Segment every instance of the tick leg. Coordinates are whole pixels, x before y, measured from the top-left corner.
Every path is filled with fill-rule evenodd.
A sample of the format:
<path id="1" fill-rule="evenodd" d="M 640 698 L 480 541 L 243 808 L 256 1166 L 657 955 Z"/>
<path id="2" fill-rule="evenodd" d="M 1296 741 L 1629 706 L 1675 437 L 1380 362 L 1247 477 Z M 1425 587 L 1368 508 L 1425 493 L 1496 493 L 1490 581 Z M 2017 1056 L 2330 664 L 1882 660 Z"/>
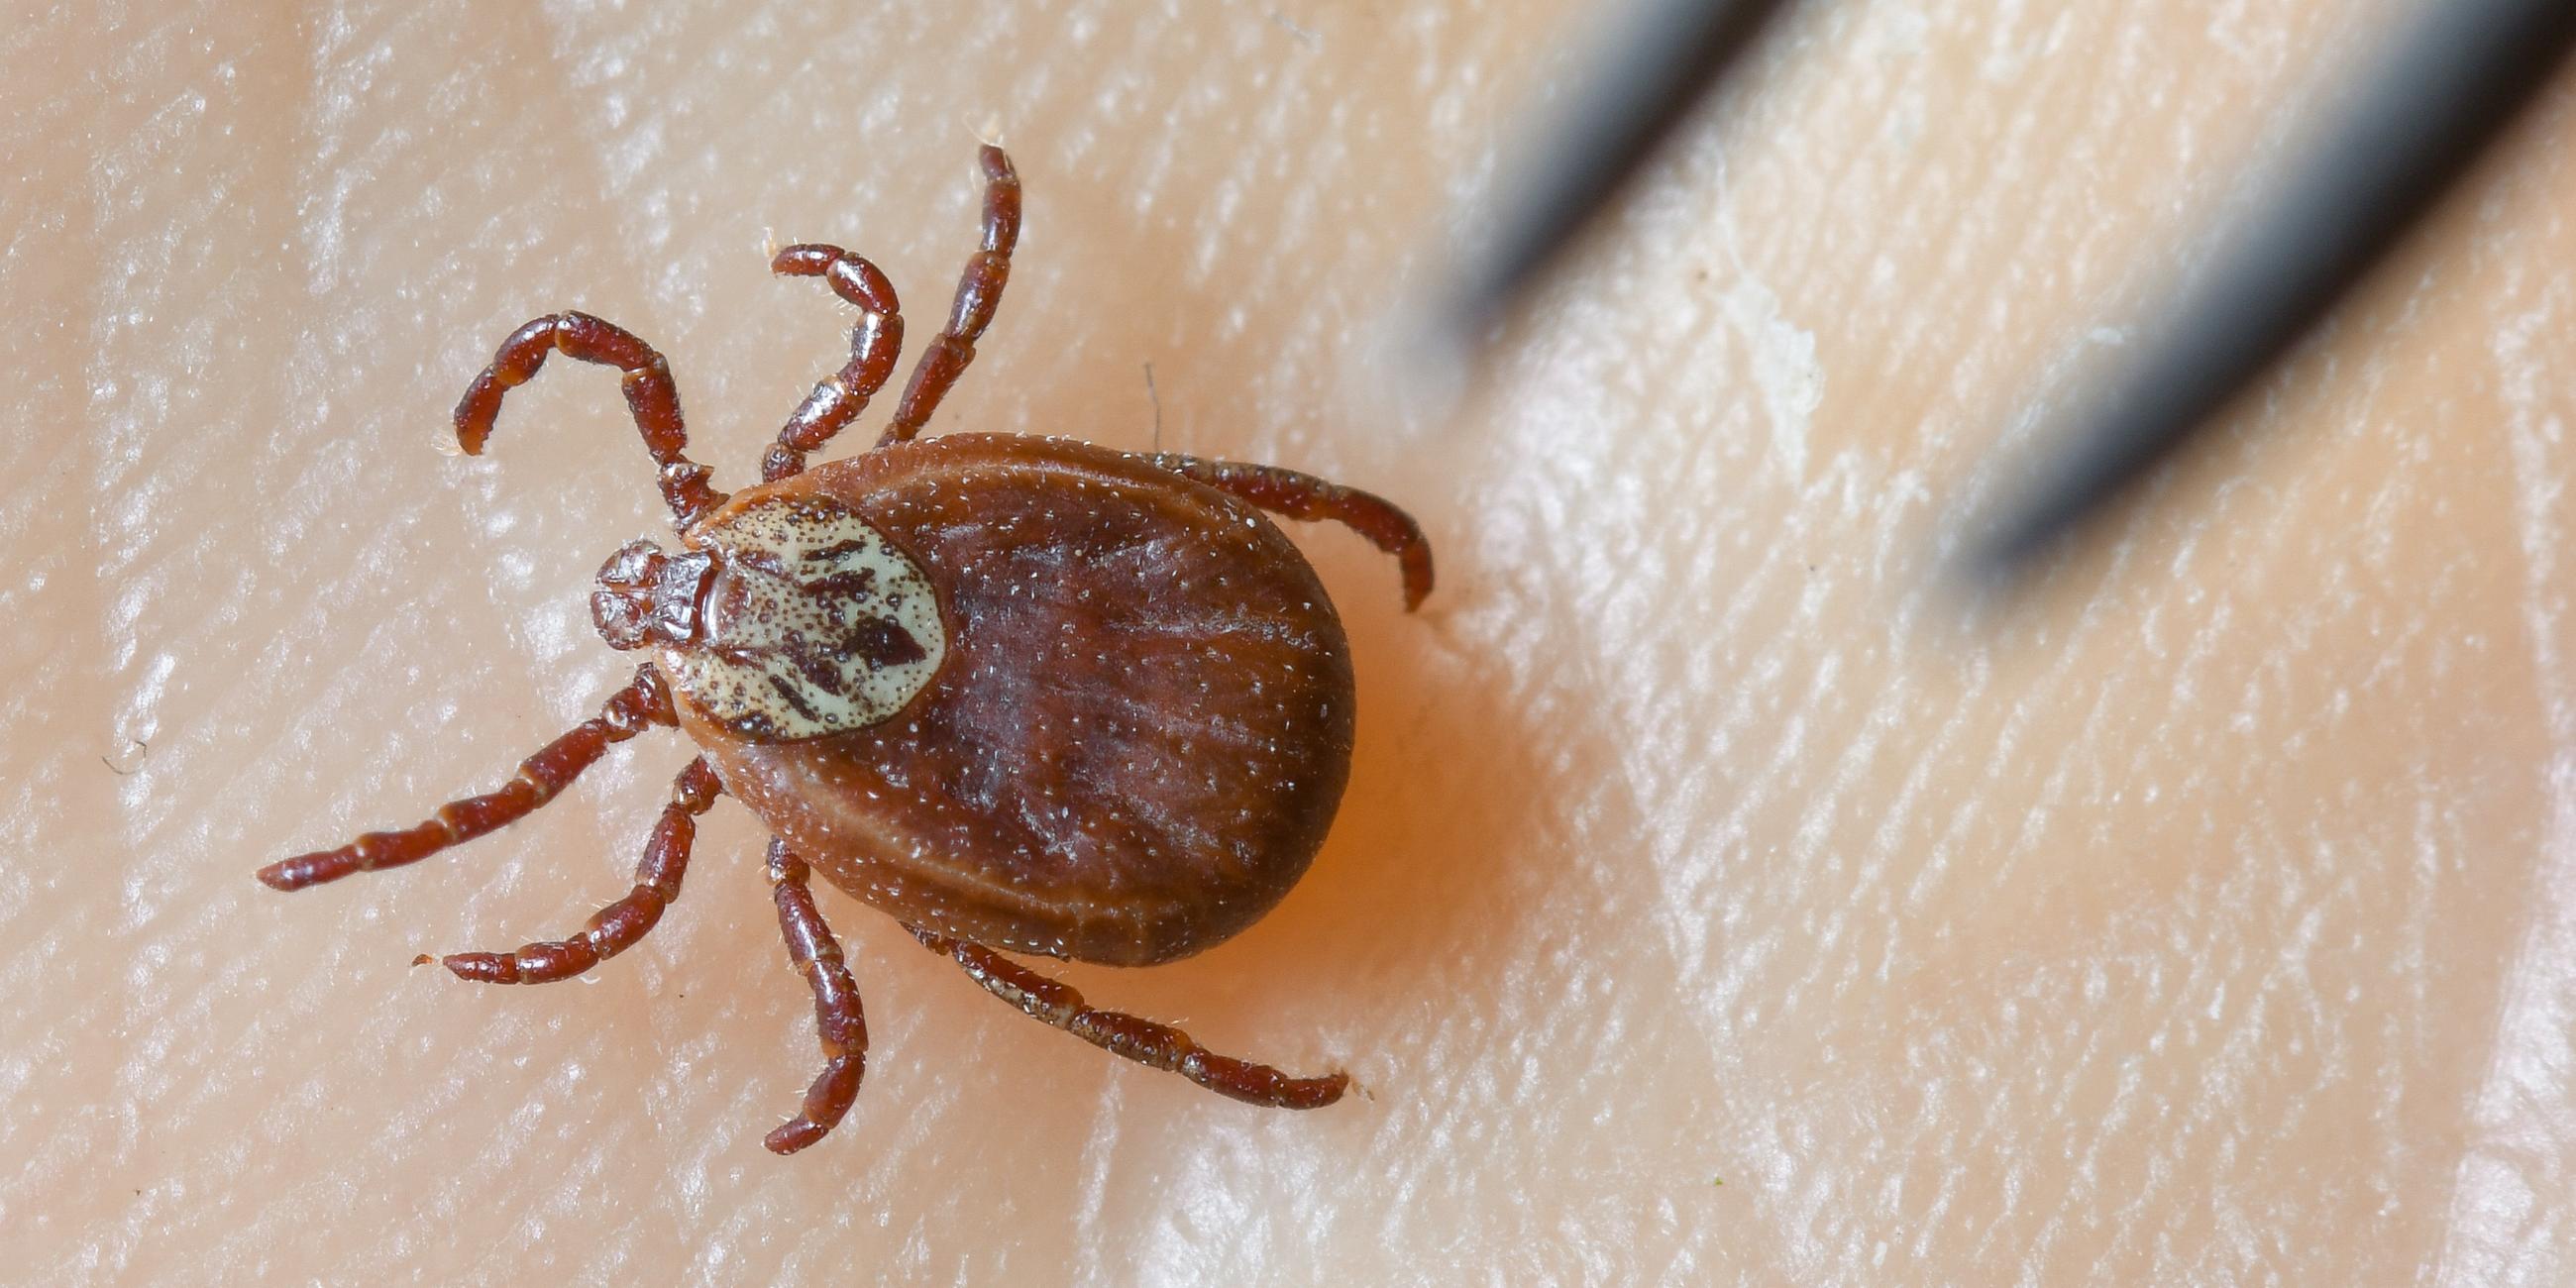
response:
<path id="1" fill-rule="evenodd" d="M 649 453 L 660 467 L 659 486 L 679 528 L 685 529 L 726 498 L 708 485 L 709 470 L 685 457 L 686 435 L 675 386 L 666 359 L 633 333 L 584 312 L 569 312 L 542 317 L 522 325 L 502 342 L 490 366 L 476 377 L 454 411 L 458 441 L 468 455 L 480 453 L 494 426 L 505 392 L 533 378 L 551 352 L 560 351 L 577 360 L 611 366 L 621 371 L 624 397 Z"/>
<path id="2" fill-rule="evenodd" d="M 300 855 L 263 867 L 257 875 L 262 882 L 278 890 L 291 891 L 361 872 L 409 864 L 513 822 L 547 802 L 600 757 L 610 744 L 625 741 L 651 725 L 675 725 L 669 690 L 654 665 L 639 668 L 633 680 L 605 702 L 599 715 L 576 726 L 521 763 L 514 780 L 495 791 L 447 803 L 431 819 L 406 830 L 368 833 L 337 849 Z"/>
<path id="3" fill-rule="evenodd" d="M 553 982 L 575 976 L 634 945 L 654 926 L 679 892 L 692 851 L 696 817 L 705 813 L 721 793 L 721 784 L 702 756 L 681 770 L 638 864 L 631 893 L 598 911 L 579 934 L 567 940 L 533 942 L 508 953 L 471 952 L 448 955 L 439 961 L 454 974 L 469 981 L 508 984 Z M 426 964 L 432 959 L 424 954 L 414 964 Z"/>
<path id="4" fill-rule="evenodd" d="M 1010 258 L 1021 227 L 1022 191 L 1011 162 L 1000 148 L 988 145 L 980 149 L 979 162 L 986 180 L 981 249 L 969 261 L 961 277 L 946 329 L 922 352 L 894 418 L 881 442 L 899 442 L 913 439 L 975 356 L 974 344 L 992 320 L 1009 275 Z"/>
<path id="5" fill-rule="evenodd" d="M 864 1073 L 867 1037 L 859 991 L 845 964 L 839 944 L 817 909 L 808 888 L 809 867 L 780 841 L 773 838 L 768 849 L 767 870 L 791 964 L 806 979 L 814 995 L 818 1036 L 826 1065 L 809 1087 L 799 1114 L 768 1133 L 763 1144 L 775 1154 L 791 1154 L 817 1142 L 843 1118 L 853 1102 Z"/>
<path id="6" fill-rule="evenodd" d="M 1301 521 L 1333 520 L 1345 525 L 1399 560 L 1407 610 L 1416 609 L 1433 588 L 1434 574 L 1430 547 L 1418 524 L 1403 510 L 1376 495 L 1275 466 L 1206 460 L 1178 454 L 1156 454 L 1145 457 L 1151 464 L 1224 491 L 1262 509 Z"/>
<path id="7" fill-rule="evenodd" d="M 903 324 L 895 291 L 883 273 L 871 262 L 834 245 L 801 244 L 782 249 L 773 260 L 771 271 L 784 276 L 822 276 L 837 295 L 862 311 L 851 335 L 851 358 L 839 372 L 818 383 L 785 424 L 763 459 L 762 480 L 775 481 L 803 471 L 806 454 L 817 450 L 857 417 L 889 378 L 901 347 Z"/>
<path id="8" fill-rule="evenodd" d="M 1348 1074 L 1340 1072 L 1313 1078 L 1295 1078 L 1271 1067 L 1208 1052 L 1180 1029 L 1127 1014 L 1091 1008 L 1075 988 L 1044 977 L 984 946 L 944 937 L 918 927 L 906 927 L 932 951 L 951 957 L 983 988 L 1031 1016 L 1131 1061 L 1178 1073 L 1202 1087 L 1237 1100 L 1268 1108 L 1312 1109 L 1335 1103 L 1348 1086 Z"/>

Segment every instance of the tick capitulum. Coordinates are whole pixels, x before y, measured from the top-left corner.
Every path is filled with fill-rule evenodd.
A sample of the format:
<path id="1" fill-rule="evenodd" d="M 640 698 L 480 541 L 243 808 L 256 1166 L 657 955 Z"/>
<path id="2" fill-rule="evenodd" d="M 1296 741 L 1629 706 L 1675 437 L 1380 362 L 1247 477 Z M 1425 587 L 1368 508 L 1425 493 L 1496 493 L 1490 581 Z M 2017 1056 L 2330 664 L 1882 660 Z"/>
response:
<path id="1" fill-rule="evenodd" d="M 585 313 L 545 316 L 514 331 L 458 404 L 455 428 L 467 453 L 482 451 L 507 390 L 531 379 L 551 353 L 615 367 L 681 538 L 676 551 L 634 541 L 606 561 L 590 598 L 596 627 L 611 647 L 653 654 L 595 716 L 536 752 L 499 790 L 449 803 L 423 824 L 273 863 L 258 875 L 282 891 L 414 862 L 526 816 L 616 744 L 657 725 L 678 727 L 698 744 L 645 844 L 633 887 L 570 938 L 439 959 L 465 980 L 531 984 L 576 976 L 641 940 L 680 892 L 698 818 L 723 794 L 743 800 L 771 831 L 766 867 L 789 957 L 813 993 L 824 1066 L 798 1114 L 766 1137 L 780 1154 L 813 1144 L 847 1113 L 861 1080 L 867 1038 L 856 984 L 808 889 L 812 872 L 887 913 L 996 997 L 1106 1050 L 1255 1105 L 1313 1109 L 1340 1098 L 1346 1074 L 1302 1077 L 1206 1051 L 1177 1028 L 1094 1007 L 1001 951 L 1134 966 L 1183 958 L 1242 931 L 1283 898 L 1320 846 L 1347 780 L 1354 701 L 1346 641 L 1329 599 L 1304 558 L 1260 512 L 1342 522 L 1399 559 L 1408 609 L 1432 588 L 1431 553 L 1415 522 L 1384 499 L 1276 467 L 1111 451 L 1073 440 L 1006 435 L 916 436 L 969 362 L 1003 292 L 1020 223 L 1021 187 L 1004 153 L 985 147 L 982 245 L 963 274 L 947 324 L 918 361 L 887 431 L 868 453 L 807 469 L 805 460 L 855 419 L 890 377 L 904 330 L 892 284 L 867 260 L 830 245 L 794 245 L 775 256 L 774 273 L 820 278 L 860 312 L 847 365 L 815 386 L 764 454 L 760 484 L 726 497 L 690 459 L 676 392 L 665 359 L 633 334 Z"/>

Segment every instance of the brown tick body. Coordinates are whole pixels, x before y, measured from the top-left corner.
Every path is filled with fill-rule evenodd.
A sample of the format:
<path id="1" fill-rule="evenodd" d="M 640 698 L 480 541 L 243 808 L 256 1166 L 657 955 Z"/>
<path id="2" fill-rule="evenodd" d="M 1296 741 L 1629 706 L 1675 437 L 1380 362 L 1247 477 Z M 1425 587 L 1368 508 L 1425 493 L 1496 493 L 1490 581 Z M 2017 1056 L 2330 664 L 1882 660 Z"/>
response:
<path id="1" fill-rule="evenodd" d="M 852 421 L 891 375 L 903 328 L 892 287 L 872 264 L 833 246 L 791 246 L 772 262 L 779 274 L 820 277 L 861 312 L 847 366 L 815 387 L 763 459 L 764 483 L 727 498 L 688 457 L 676 393 L 663 358 L 631 333 L 581 313 L 544 317 L 512 334 L 457 408 L 459 441 L 479 453 L 507 390 L 532 377 L 551 352 L 616 367 L 682 537 L 676 554 L 638 540 L 609 558 L 591 598 L 595 622 L 610 645 L 654 654 L 596 716 L 539 750 L 501 790 L 450 803 L 421 825 L 271 864 L 260 878 L 285 891 L 420 859 L 525 816 L 617 743 L 659 723 L 684 730 L 703 752 L 681 772 L 638 866 L 635 886 L 571 938 L 442 959 L 460 978 L 508 984 L 568 979 L 640 940 L 680 890 L 698 817 L 722 794 L 742 799 L 772 832 L 767 869 L 790 959 L 814 991 L 824 1064 L 799 1115 L 768 1135 L 770 1149 L 791 1153 L 822 1137 L 853 1103 L 864 1065 L 866 1033 L 855 982 L 807 887 L 810 871 L 887 912 L 997 996 L 1100 1047 L 1254 1104 L 1311 1109 L 1339 1098 L 1346 1075 L 1302 1078 L 1207 1051 L 1173 1027 L 1097 1008 L 995 950 L 1132 966 L 1174 960 L 1223 941 L 1267 913 L 1301 876 L 1325 836 L 1349 772 L 1354 689 L 1342 626 L 1313 570 L 1261 511 L 1345 523 L 1400 559 L 1408 608 L 1431 589 L 1430 552 L 1414 522 L 1382 499 L 1274 467 L 1121 453 L 1070 440 L 982 434 L 913 438 L 968 363 L 1005 285 L 1020 218 L 1020 185 L 1003 153 L 986 147 L 983 244 L 876 449 L 807 470 L 804 459 Z"/>

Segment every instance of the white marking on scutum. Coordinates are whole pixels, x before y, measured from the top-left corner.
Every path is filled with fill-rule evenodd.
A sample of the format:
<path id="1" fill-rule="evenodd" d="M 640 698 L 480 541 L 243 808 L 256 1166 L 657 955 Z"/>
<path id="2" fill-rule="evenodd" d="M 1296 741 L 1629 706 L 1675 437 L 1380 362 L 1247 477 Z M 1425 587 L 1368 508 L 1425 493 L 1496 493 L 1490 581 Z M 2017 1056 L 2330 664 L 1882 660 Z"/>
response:
<path id="1" fill-rule="evenodd" d="M 754 738 L 792 740 L 863 728 L 892 716 L 928 685 L 944 658 L 946 640 L 935 593 L 919 565 L 846 506 L 820 499 L 781 499 L 749 507 L 707 530 L 703 544 L 719 554 L 720 570 L 707 604 L 705 634 L 697 644 L 665 651 L 669 669 L 681 689 L 709 718 Z"/>

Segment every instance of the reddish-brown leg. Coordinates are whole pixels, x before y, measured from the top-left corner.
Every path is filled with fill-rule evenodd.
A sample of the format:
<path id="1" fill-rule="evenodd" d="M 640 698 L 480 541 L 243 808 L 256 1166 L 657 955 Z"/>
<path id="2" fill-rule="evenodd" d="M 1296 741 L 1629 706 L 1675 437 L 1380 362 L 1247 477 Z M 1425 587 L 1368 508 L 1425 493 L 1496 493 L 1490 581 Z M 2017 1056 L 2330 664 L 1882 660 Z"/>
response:
<path id="1" fill-rule="evenodd" d="M 721 793 L 721 784 L 702 756 L 682 769 L 640 859 L 631 893 L 596 912 L 581 932 L 568 940 L 531 942 L 509 953 L 472 952 L 446 955 L 440 963 L 460 978 L 476 982 L 512 984 L 553 982 L 575 976 L 634 945 L 654 926 L 679 892 L 694 844 L 695 819 L 706 812 Z M 423 954 L 414 964 L 425 964 L 433 959 Z"/>
<path id="2" fill-rule="evenodd" d="M 522 325 L 502 342 L 491 365 L 476 377 L 456 408 L 454 420 L 459 442 L 467 454 L 479 454 L 493 428 L 505 392 L 533 378 L 552 351 L 621 370 L 624 398 L 651 456 L 660 467 L 659 486 L 677 524 L 683 530 L 725 499 L 708 485 L 709 470 L 685 457 L 686 435 L 674 383 L 665 358 L 634 334 L 596 317 L 575 311 L 542 317 Z"/>
<path id="3" fill-rule="evenodd" d="M 903 324 L 895 291 L 883 273 L 872 262 L 836 246 L 804 243 L 780 251 L 770 266 L 774 274 L 823 277 L 835 293 L 862 312 L 851 334 L 851 358 L 840 371 L 817 384 L 784 425 L 763 459 L 762 480 L 775 481 L 802 472 L 807 454 L 819 449 L 859 415 L 889 378 L 901 347 Z"/>
<path id="4" fill-rule="evenodd" d="M 807 980 L 814 996 L 818 1037 L 826 1065 L 809 1087 L 799 1114 L 768 1133 L 763 1144 L 780 1155 L 795 1153 L 818 1141 L 844 1117 L 855 1099 L 864 1071 L 867 1037 L 860 996 L 837 941 L 814 904 L 808 886 L 809 866 L 775 838 L 768 849 L 767 870 L 791 964 Z"/>
<path id="5" fill-rule="evenodd" d="M 1021 227 L 1022 191 L 1011 162 L 1000 148 L 988 145 L 980 149 L 979 160 L 987 184 L 982 219 L 982 245 L 962 274 L 947 327 L 921 354 L 896 414 L 880 442 L 905 442 L 915 437 L 975 355 L 974 344 L 992 320 L 1009 275 L 1010 257 Z"/>
<path id="6" fill-rule="evenodd" d="M 515 821 L 547 802 L 601 756 L 610 744 L 625 741 L 650 726 L 676 724 L 668 688 L 655 666 L 640 666 L 633 680 L 605 702 L 599 715 L 576 726 L 521 763 L 514 780 L 496 791 L 447 803 L 428 821 L 406 830 L 368 833 L 337 849 L 300 855 L 264 867 L 257 875 L 262 882 L 281 891 L 291 891 L 361 872 L 409 864 Z"/>
<path id="7" fill-rule="evenodd" d="M 1160 1069 L 1176 1072 L 1202 1087 L 1237 1100 L 1263 1107 L 1309 1109 L 1330 1105 L 1342 1096 L 1349 1082 L 1346 1072 L 1311 1078 L 1295 1078 L 1271 1067 L 1208 1052 L 1180 1029 L 1127 1014 L 1090 1008 L 1075 988 L 1039 975 L 987 947 L 944 937 L 915 926 L 907 927 L 925 946 L 956 961 L 983 988 L 1031 1016 L 1119 1056 Z"/>
<path id="8" fill-rule="evenodd" d="M 1157 454 L 1146 457 L 1152 464 L 1229 493 L 1264 510 L 1302 521 L 1334 520 L 1351 529 L 1399 560 L 1407 610 L 1416 609 L 1433 588 L 1434 576 L 1431 549 L 1418 524 L 1405 512 L 1382 497 L 1277 466 L 1205 460 L 1178 454 Z"/>

